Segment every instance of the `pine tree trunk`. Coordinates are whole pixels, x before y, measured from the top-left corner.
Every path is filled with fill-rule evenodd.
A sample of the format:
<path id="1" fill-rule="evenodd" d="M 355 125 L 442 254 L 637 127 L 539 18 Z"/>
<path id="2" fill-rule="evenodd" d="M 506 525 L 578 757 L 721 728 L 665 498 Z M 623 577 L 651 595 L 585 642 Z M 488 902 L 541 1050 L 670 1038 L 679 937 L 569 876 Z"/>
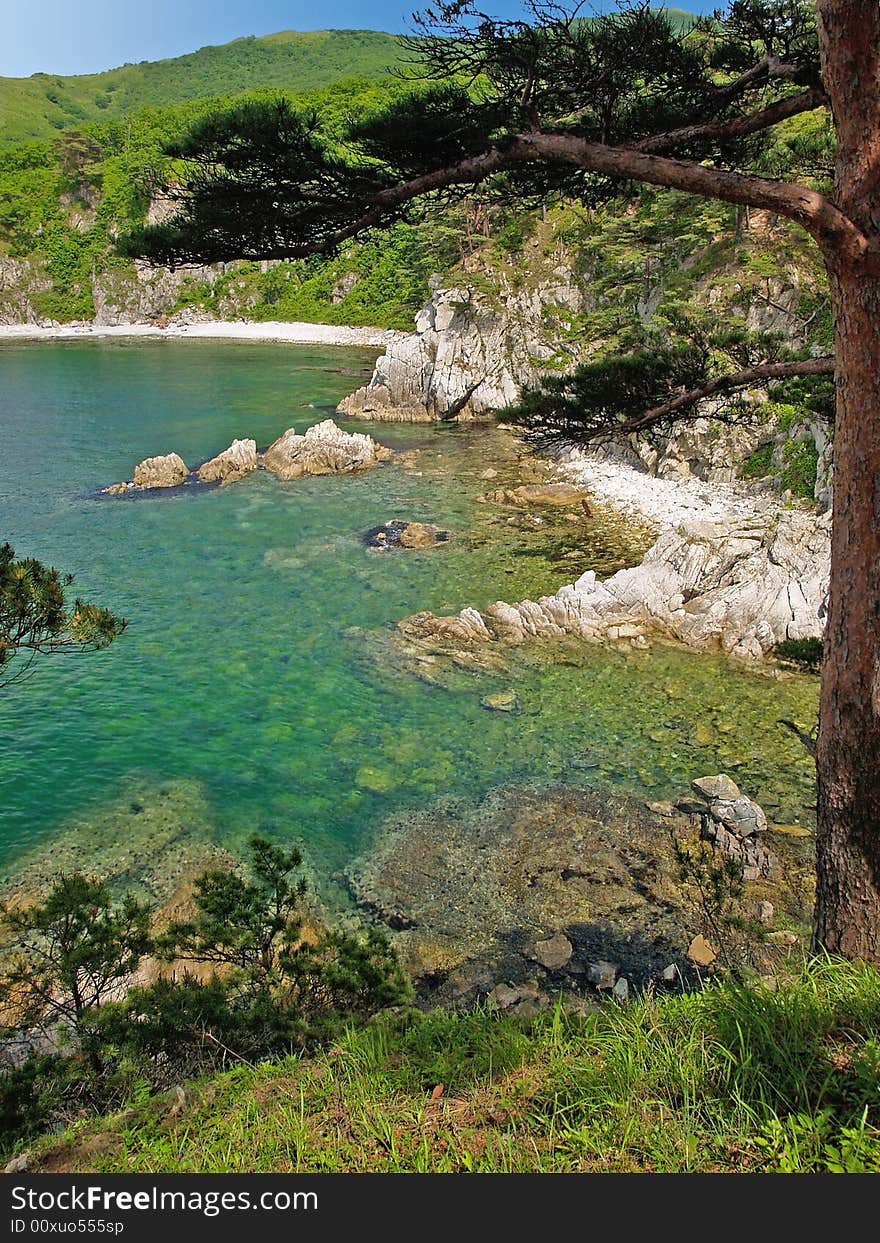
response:
<path id="1" fill-rule="evenodd" d="M 844 955 L 880 961 L 880 279 L 838 272 L 830 277 L 836 316 L 837 410 L 834 444 L 834 501 L 831 575 L 817 755 L 818 800 L 816 945 Z"/>
<path id="2" fill-rule="evenodd" d="M 817 754 L 817 897 L 814 944 L 845 956 L 880 962 L 880 275 L 875 257 L 880 254 L 880 10 L 877 0 L 819 0 L 819 21 L 823 79 L 832 105 L 838 141 L 835 203 L 861 228 L 875 259 L 860 263 L 826 252 L 835 322 L 837 408 L 834 443 L 834 496 L 831 576 Z"/>

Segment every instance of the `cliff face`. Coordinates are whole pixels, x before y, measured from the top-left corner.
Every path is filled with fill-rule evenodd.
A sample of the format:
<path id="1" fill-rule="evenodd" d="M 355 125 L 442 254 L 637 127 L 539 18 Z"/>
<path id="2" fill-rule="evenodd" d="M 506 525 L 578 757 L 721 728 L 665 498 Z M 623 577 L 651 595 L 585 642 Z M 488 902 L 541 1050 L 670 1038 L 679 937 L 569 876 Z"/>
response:
<path id="1" fill-rule="evenodd" d="M 169 320 L 191 322 L 193 318 L 210 319 L 209 315 L 197 311 L 177 309 L 184 281 L 192 280 L 192 273 L 175 272 L 138 263 L 112 266 L 95 273 L 91 286 L 91 297 L 94 313 L 87 321 L 97 328 Z M 43 298 L 52 288 L 52 281 L 42 264 L 29 259 L 0 258 L 0 325 L 27 324 L 52 326 L 58 322 L 43 310 Z M 205 274 L 212 270 L 202 269 Z"/>
<path id="2" fill-rule="evenodd" d="M 560 266 L 551 278 L 526 291 L 513 289 L 503 278 L 492 300 L 472 287 L 437 287 L 416 318 L 416 333 L 392 345 L 378 361 L 371 381 L 342 402 L 339 411 L 356 418 L 418 422 L 486 417 L 514 402 L 523 385 L 536 379 L 542 366 L 557 356 L 558 344 L 544 322 L 547 307 L 580 311 L 584 295 L 571 270 Z"/>
<path id="3" fill-rule="evenodd" d="M 787 346 L 824 348 L 809 335 L 826 302 L 820 274 L 773 222 L 758 216 L 742 238 L 698 237 L 705 245 L 690 254 L 667 239 L 661 262 L 651 255 L 650 228 L 630 240 L 633 251 L 645 252 L 637 278 L 633 276 L 633 260 L 608 243 L 606 253 L 597 255 L 610 226 L 597 226 L 573 241 L 553 221 L 546 223 L 512 255 L 473 255 L 445 281 L 435 277 L 430 298 L 416 317 L 414 334 L 391 345 L 378 361 L 370 382 L 342 402 L 338 410 L 350 418 L 416 422 L 486 418 L 515 402 L 523 386 L 532 384 L 549 370 L 567 370 L 580 361 L 628 347 L 633 332 L 651 325 L 661 331 L 683 305 L 712 324 L 775 337 Z M 601 451 L 661 477 L 695 477 L 712 482 L 730 482 L 743 473 L 756 477 L 774 477 L 781 491 L 790 486 L 801 496 L 813 491 L 823 507 L 830 502 L 829 428 L 808 412 L 780 411 L 767 401 L 765 418 L 752 424 L 725 427 L 712 418 L 714 407 L 706 402 L 705 417 L 650 440 L 630 438 Z M 773 276 L 766 255 L 775 246 L 785 251 Z M 752 395 L 766 401 L 766 392 Z"/>
<path id="4" fill-rule="evenodd" d="M 559 344 L 547 330 L 546 308 L 564 305 L 577 310 L 584 300 L 581 290 L 573 283 L 510 296 L 501 309 L 492 308 L 473 288 L 437 288 L 416 319 L 416 332 L 392 343 L 376 363 L 371 381 L 341 402 L 337 410 L 348 418 L 403 422 L 465 421 L 488 418 L 515 402 L 523 386 L 537 381 L 549 361 L 558 358 Z M 763 424 L 726 426 L 714 420 L 708 407 L 705 416 L 654 439 L 630 437 L 597 450 L 599 456 L 623 462 L 662 478 L 696 478 L 714 483 L 730 483 L 738 478 L 751 457 L 767 446 L 766 463 L 759 477 L 783 479 L 788 457 L 801 446 L 809 454 L 815 475 L 814 497 L 821 510 L 831 507 L 831 430 L 819 419 L 806 419 L 794 426 L 778 426 L 775 419 Z"/>
<path id="5" fill-rule="evenodd" d="M 27 260 L 4 257 L 0 257 L 0 324 L 34 324 L 42 322 L 34 302 L 37 297 L 51 288 L 51 280 L 38 266 Z"/>

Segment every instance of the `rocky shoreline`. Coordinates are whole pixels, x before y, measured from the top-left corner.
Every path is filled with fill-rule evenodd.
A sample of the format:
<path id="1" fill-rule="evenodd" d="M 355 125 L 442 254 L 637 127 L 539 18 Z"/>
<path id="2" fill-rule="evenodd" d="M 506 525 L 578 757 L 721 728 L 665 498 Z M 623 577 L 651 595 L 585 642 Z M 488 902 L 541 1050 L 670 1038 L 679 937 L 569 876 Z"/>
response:
<path id="1" fill-rule="evenodd" d="M 674 804 L 653 804 L 593 786 L 507 787 L 490 791 L 476 803 L 448 797 L 421 811 L 392 818 L 371 839 L 369 849 L 352 862 L 345 876 L 360 913 L 388 930 L 424 1004 L 470 1005 L 478 1001 L 527 1015 L 548 1005 L 559 992 L 588 1001 L 604 993 L 626 1002 L 632 989 L 695 984 L 699 971 L 741 953 L 768 970 L 776 953 L 800 944 L 809 913 L 808 846 L 769 825 L 763 811 L 725 774 L 693 780 L 691 795 Z M 696 859 L 698 867 L 723 868 L 727 858 L 744 883 L 735 900 L 744 925 L 722 945 L 693 890 L 696 874 L 683 860 Z"/>
<path id="2" fill-rule="evenodd" d="M 824 629 L 830 564 L 830 516 L 773 507 L 752 515 L 736 513 L 674 527 L 669 520 L 638 566 L 621 570 L 602 583 L 591 569 L 550 596 L 513 603 L 499 601 L 444 617 L 425 611 L 402 619 L 397 626 L 401 640 L 417 659 L 420 651 L 455 659 L 462 649 L 484 649 L 542 639 L 574 638 L 588 642 L 616 642 L 645 649 L 656 636 L 705 650 L 721 650 L 739 660 L 760 661 L 783 640 L 821 638 Z M 632 481 L 624 474 L 617 476 L 622 489 L 632 492 Z"/>

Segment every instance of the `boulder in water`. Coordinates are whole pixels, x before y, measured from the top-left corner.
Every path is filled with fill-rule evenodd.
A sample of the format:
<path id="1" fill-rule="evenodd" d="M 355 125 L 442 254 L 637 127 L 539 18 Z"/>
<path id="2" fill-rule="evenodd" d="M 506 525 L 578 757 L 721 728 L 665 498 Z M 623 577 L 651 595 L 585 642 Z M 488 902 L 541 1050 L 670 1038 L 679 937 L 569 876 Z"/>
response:
<path id="1" fill-rule="evenodd" d="M 522 507 L 541 506 L 566 506 L 586 498 L 589 493 L 583 488 L 566 482 L 552 482 L 548 483 L 525 484 L 512 489 L 500 489 L 487 494 L 488 501 Z"/>
<path id="2" fill-rule="evenodd" d="M 133 486 L 145 489 L 175 487 L 184 483 L 189 473 L 186 465 L 180 456 L 174 453 L 143 459 L 134 469 Z"/>
<path id="3" fill-rule="evenodd" d="M 265 468 L 283 480 L 295 479 L 308 474 L 316 475 L 354 472 L 368 469 L 391 457 L 392 451 L 376 442 L 368 435 L 361 433 L 349 434 L 340 429 L 331 418 L 309 428 L 304 435 L 300 435 L 292 428 L 287 429 L 265 452 L 263 462 Z"/>
<path id="4" fill-rule="evenodd" d="M 390 548 L 420 549 L 430 548 L 448 540 L 448 533 L 429 524 L 399 520 L 395 519 L 381 526 L 372 528 L 364 534 L 364 539 L 368 546 L 381 551 Z"/>
<path id="5" fill-rule="evenodd" d="M 514 689 L 490 694 L 481 698 L 480 705 L 489 710 L 508 713 L 516 711 L 519 707 L 519 699 Z"/>
<path id="6" fill-rule="evenodd" d="M 257 468 L 258 459 L 255 441 L 251 439 L 243 440 L 235 439 L 225 450 L 199 467 L 196 474 L 201 482 L 219 482 L 223 484 L 238 480 Z"/>

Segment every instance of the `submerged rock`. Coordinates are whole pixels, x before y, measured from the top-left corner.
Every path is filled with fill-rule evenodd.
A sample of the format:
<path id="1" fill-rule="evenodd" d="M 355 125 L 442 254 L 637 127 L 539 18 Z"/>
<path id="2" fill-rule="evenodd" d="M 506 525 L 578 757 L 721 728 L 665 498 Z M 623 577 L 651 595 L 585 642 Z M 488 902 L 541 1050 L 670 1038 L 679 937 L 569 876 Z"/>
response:
<path id="1" fill-rule="evenodd" d="M 448 541 L 448 532 L 429 524 L 399 520 L 395 519 L 385 524 L 370 529 L 364 535 L 364 541 L 370 547 L 381 551 L 394 548 L 415 549 L 426 549 Z"/>
<path id="2" fill-rule="evenodd" d="M 564 506 L 586 499 L 588 495 L 587 489 L 569 483 L 558 482 L 541 484 L 526 484 L 510 489 L 501 489 L 487 494 L 488 501 L 521 507 Z"/>
<path id="3" fill-rule="evenodd" d="M 399 536 L 400 547 L 414 549 L 422 549 L 432 547 L 439 542 L 445 542 L 448 538 L 448 533 L 444 531 L 439 531 L 431 525 L 415 522 L 405 524 Z"/>
<path id="4" fill-rule="evenodd" d="M 10 901 L 17 895 L 43 896 L 58 873 L 78 872 L 101 877 L 116 892 L 133 891 L 138 898 L 161 903 L 169 898 L 185 874 L 231 857 L 215 843 L 216 825 L 208 792 L 196 781 L 181 779 L 155 783 L 133 778 L 121 784 L 118 797 L 71 817 L 54 831 L 51 838 L 37 843 L 15 861 L 13 874 L 0 877 L 0 899 Z"/>
<path id="5" fill-rule="evenodd" d="M 360 907 L 394 930 L 400 955 L 416 977 L 431 976 L 431 987 L 454 998 L 481 993 L 483 980 L 516 985 L 543 959 L 578 978 L 586 975 L 590 963 L 604 960 L 621 964 L 632 983 L 651 978 L 687 948 L 687 915 L 678 890 L 677 867 L 669 834 L 657 832 L 655 819 L 636 802 L 598 791 L 565 789 L 510 789 L 497 791 L 472 808 L 450 798 L 431 811 L 398 816 L 372 840 L 366 853 L 348 869 L 351 889 Z M 442 981 L 437 978 L 438 947 L 443 947 Z M 552 938 L 543 938 L 547 927 L 559 930 Z"/>
<path id="6" fill-rule="evenodd" d="M 257 468 L 258 459 L 255 441 L 251 439 L 245 440 L 236 439 L 224 450 L 198 468 L 197 475 L 200 481 L 227 483 L 239 480 Z"/>
<path id="7" fill-rule="evenodd" d="M 176 487 L 184 483 L 189 475 L 188 468 L 180 456 L 175 453 L 147 458 L 138 463 L 134 471 L 133 486 L 144 489 Z"/>
<path id="8" fill-rule="evenodd" d="M 302 436 L 290 427 L 266 450 L 263 460 L 264 467 L 283 480 L 292 480 L 308 474 L 315 475 L 356 472 L 368 469 L 392 457 L 392 450 L 380 445 L 368 435 L 361 433 L 349 434 L 340 429 L 331 418 L 310 427 Z"/>
<path id="9" fill-rule="evenodd" d="M 480 700 L 481 706 L 489 710 L 508 713 L 516 711 L 519 707 L 519 701 L 517 693 L 511 690 L 487 694 Z"/>

